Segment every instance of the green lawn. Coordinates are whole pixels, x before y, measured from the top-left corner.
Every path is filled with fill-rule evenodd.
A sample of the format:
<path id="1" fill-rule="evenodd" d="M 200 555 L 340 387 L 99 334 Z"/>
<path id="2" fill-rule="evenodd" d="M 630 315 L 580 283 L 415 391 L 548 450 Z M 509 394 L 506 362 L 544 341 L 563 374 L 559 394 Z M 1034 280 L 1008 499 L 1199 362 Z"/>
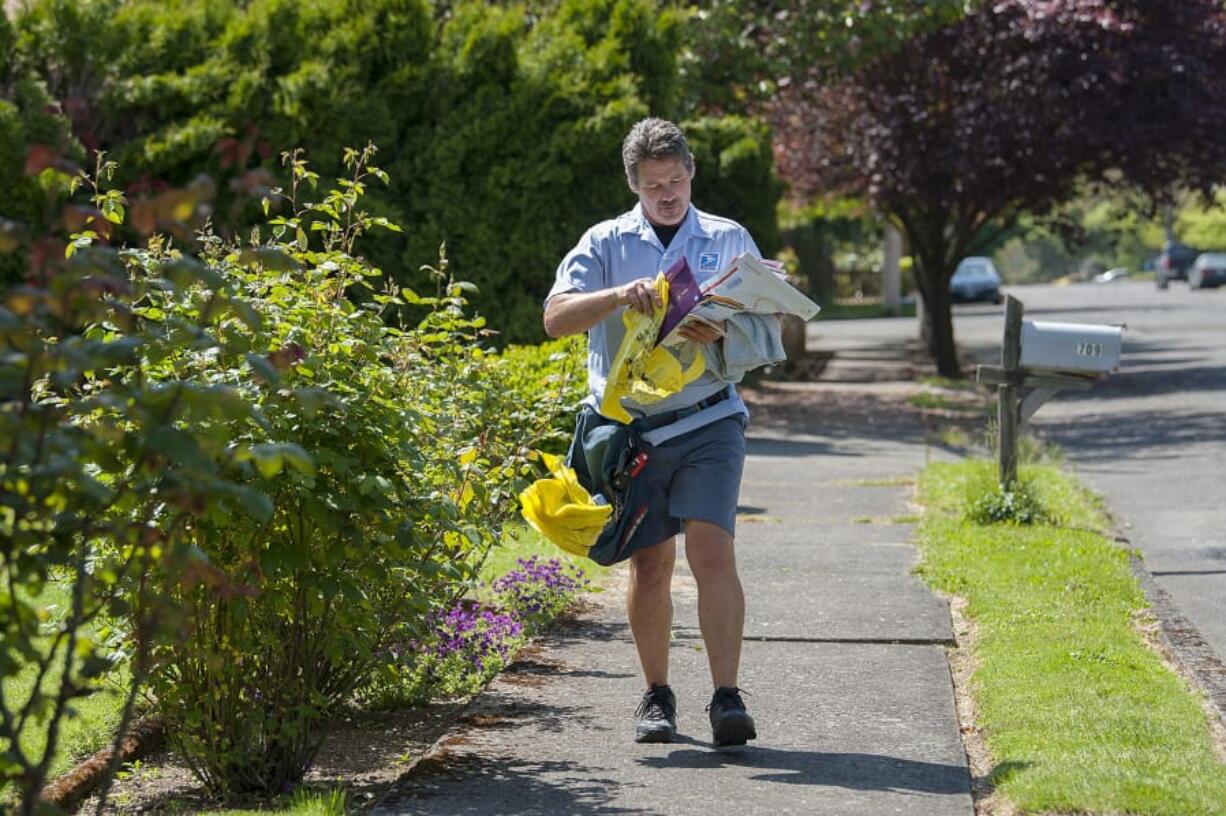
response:
<path id="1" fill-rule="evenodd" d="M 258 810 L 224 810 L 197 812 L 198 816 L 262 816 L 262 814 L 279 814 L 279 816 L 345 816 L 347 810 L 344 790 L 335 790 L 330 792 L 301 791 L 288 798 L 272 803 Z"/>
<path id="2" fill-rule="evenodd" d="M 603 567 L 586 558 L 567 553 L 523 522 L 508 526 L 500 545 L 492 550 L 483 565 L 480 574 L 481 579 L 488 583 L 516 568 L 518 559 L 534 556 L 547 560 L 557 558 L 564 564 L 581 567 L 594 585 L 613 568 Z"/>
<path id="3" fill-rule="evenodd" d="M 935 587 L 968 599 L 967 613 L 977 626 L 976 669 L 973 682 L 978 717 L 995 764 L 992 780 L 1002 794 L 1026 812 L 1072 812 L 1191 815 L 1226 814 L 1226 768 L 1214 754 L 1206 715 L 1195 696 L 1144 642 L 1135 625 L 1146 609 L 1145 598 L 1129 569 L 1128 554 L 1101 533 L 1105 523 L 1094 498 L 1069 477 L 1050 466 L 1024 466 L 1020 473 L 1056 524 L 1026 527 L 1006 524 L 980 526 L 963 518 L 963 508 L 990 489 L 996 476 L 992 462 L 933 463 L 921 475 L 918 491 L 927 511 L 918 531 L 923 557 L 920 573 Z"/>
<path id="4" fill-rule="evenodd" d="M 123 703 L 127 673 L 121 669 L 113 674 L 111 684 L 104 690 L 73 703 L 70 710 L 74 714 L 63 721 L 56 753 L 50 768 L 51 778 L 71 768 L 73 764 L 107 745 L 113 737 Z M 18 707 L 28 699 L 37 675 L 36 667 L 31 664 L 14 676 L 3 680 L 5 700 L 11 708 Z M 20 744 L 28 757 L 39 758 L 46 747 L 45 727 L 39 723 L 34 723 L 21 734 Z M 70 605 L 70 593 L 66 587 L 49 582 L 36 602 L 47 607 L 55 606 L 62 610 Z M 51 686 L 44 682 L 44 688 L 58 688 L 59 672 L 50 677 Z M 0 751 L 7 750 L 9 744 L 0 738 Z M 0 786 L 0 791 L 6 790 L 6 786 Z"/>
<path id="5" fill-rule="evenodd" d="M 916 317 L 916 308 L 914 302 L 902 304 L 897 313 L 887 314 L 880 301 L 857 302 L 823 304 L 818 317 L 819 320 L 880 318 L 885 317 Z"/>

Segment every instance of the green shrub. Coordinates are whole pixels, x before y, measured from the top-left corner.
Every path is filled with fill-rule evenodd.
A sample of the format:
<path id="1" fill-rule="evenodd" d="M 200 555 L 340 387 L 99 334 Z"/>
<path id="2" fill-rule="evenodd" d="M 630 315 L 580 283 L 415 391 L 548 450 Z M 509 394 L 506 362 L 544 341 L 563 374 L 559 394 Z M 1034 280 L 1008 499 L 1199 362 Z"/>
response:
<path id="1" fill-rule="evenodd" d="M 298 145 L 325 159 L 318 169 L 327 177 L 342 171 L 332 158 L 347 144 L 377 143 L 394 146 L 384 160 L 394 182 L 368 199 L 370 209 L 406 227 L 404 234 L 373 236 L 363 246 L 373 264 L 402 284 L 421 291 L 435 285 L 426 270 L 446 240 L 455 274 L 478 288 L 466 295 L 506 343 L 541 341 L 540 305 L 560 259 L 590 225 L 633 206 L 620 163 L 620 142 L 632 123 L 647 114 L 674 116 L 690 108 L 681 102 L 677 58 L 686 32 L 682 11 L 654 0 L 567 0 L 523 5 L 415 0 L 258 0 L 208 0 L 36 0 L 15 17 L 17 66 L 48 86 L 52 98 L 67 101 L 75 130 L 84 139 L 109 151 L 121 163 L 121 183 L 134 189 L 186 185 L 202 171 L 215 178 L 273 166 L 277 151 Z M 780 188 L 772 173 L 769 134 L 761 124 L 734 116 L 686 122 L 699 163 L 695 204 L 745 222 L 766 253 L 778 246 L 773 216 Z M 215 202 L 220 228 L 258 223 L 262 215 L 241 195 L 245 181 L 221 187 Z M 7 145 L 0 124 L 0 167 L 23 160 L 29 132 Z M 3 200 L 0 216 L 21 218 Z"/>
<path id="2" fill-rule="evenodd" d="M 390 645 L 419 635 L 429 615 L 457 598 L 504 522 L 512 517 L 534 433 L 551 419 L 535 401 L 517 402 L 505 387 L 498 357 L 483 349 L 483 321 L 466 314 L 462 285 L 449 279 L 444 261 L 437 270 L 440 295 L 424 296 L 392 285 L 376 289 L 379 272 L 354 255 L 354 242 L 365 230 L 392 224 L 361 212 L 358 203 L 368 180 L 387 177 L 368 163 L 374 149 L 346 156 L 352 176 L 314 204 L 301 200 L 314 175 L 297 156 L 289 157 L 295 182 L 288 196 L 292 215 L 270 219 L 271 240 L 241 245 L 212 240 L 203 259 L 211 273 L 242 288 L 253 320 L 225 319 L 215 330 L 225 342 L 213 352 L 175 354 L 158 361 L 156 376 L 169 380 L 235 388 L 257 407 L 259 422 L 237 422 L 218 416 L 196 417 L 198 433 L 227 442 L 234 451 L 230 477 L 268 497 L 263 517 L 247 522 L 219 512 L 195 516 L 191 539 L 218 575 L 173 593 L 183 608 L 181 637 L 158 648 L 149 685 L 176 747 L 206 785 L 215 791 L 277 791 L 300 781 L 320 745 L 319 725 L 386 661 Z M 383 318 L 415 310 L 426 314 L 417 324 L 388 325 Z M 361 306 L 345 296 L 354 286 L 368 292 Z"/>
<path id="3" fill-rule="evenodd" d="M 573 435 L 577 413 L 581 403 L 588 393 L 586 373 L 586 341 L 584 335 L 574 335 L 536 345 L 511 345 L 502 350 L 501 357 L 506 386 L 516 401 L 528 404 L 538 401 L 544 396 L 554 399 L 554 405 L 544 413 L 550 417 L 549 425 L 541 434 L 538 449 L 557 454 L 565 453 Z"/>
<path id="4" fill-rule="evenodd" d="M 1009 523 L 1025 525 L 1051 523 L 1052 519 L 1033 493 L 1027 483 L 1018 481 L 1012 485 L 1012 489 L 1004 490 L 997 484 L 970 503 L 966 511 L 966 518 L 979 524 Z"/>
<path id="5" fill-rule="evenodd" d="M 151 376 L 150 365 L 175 355 L 207 355 L 217 342 L 212 333 L 223 314 L 241 321 L 251 317 L 236 289 L 194 267 L 186 257 L 150 256 L 137 274 L 128 266 L 136 257 L 96 242 L 124 217 L 123 197 L 97 187 L 113 170 L 100 156 L 94 174 L 83 174 L 62 156 L 46 154 L 29 171 L 56 228 L 27 232 L 28 283 L 0 288 L 0 434 L 6 453 L 0 472 L 0 674 L 6 680 L 35 672 L 19 696 L 0 698 L 0 783 L 16 785 L 21 814 L 32 813 L 74 704 L 130 669 L 133 691 L 147 674 L 152 644 L 175 625 L 158 576 L 177 583 L 208 570 L 207 560 L 192 544 L 194 519 L 205 512 L 243 522 L 247 514 L 266 520 L 266 496 L 229 478 L 224 464 L 243 451 L 200 430 L 196 417 L 223 417 L 234 423 L 259 422 L 256 407 L 228 384 L 169 381 Z M 52 582 L 70 595 L 65 609 L 46 606 Z M 121 734 L 132 716 L 136 696 L 130 692 L 121 706 L 118 730 Z M 174 319 L 147 306 L 152 302 L 175 306 Z M 57 204 L 81 188 L 88 193 L 66 208 Z M 184 196 L 181 216 L 196 214 L 195 201 Z M 126 629 L 112 624 L 121 617 L 132 621 Z M 206 291 L 197 287 L 197 279 L 212 280 Z"/>
<path id="6" fill-rule="evenodd" d="M 465 290 L 439 258 L 432 294 L 401 289 L 354 253 L 356 241 L 372 228 L 398 229 L 359 207 L 368 182 L 388 176 L 370 164 L 374 148 L 344 156 L 351 175 L 312 203 L 304 200 L 319 178 L 296 153 L 285 156 L 294 183 L 284 196 L 289 210 L 241 243 L 200 232 L 194 256 L 157 232 L 139 249 L 118 250 L 99 243 L 131 212 L 136 229 L 188 235 L 204 213 L 210 183 L 166 192 L 156 205 L 129 201 L 116 190 L 93 190 L 91 176 L 68 174 L 64 158 L 50 155 L 35 180 L 52 203 L 85 184 L 90 203 L 67 208 L 76 232 L 31 237 L 46 250 L 31 255 L 34 286 L 5 287 L 0 308 L 0 423 L 10 454 L 0 474 L 2 648 L 0 670 L 7 679 L 36 667 L 38 678 L 20 700 L 2 700 L 0 782 L 17 782 L 29 813 L 73 701 L 94 691 L 121 665 L 133 678 L 120 718 L 120 732 L 131 717 L 137 688 L 145 684 L 184 759 L 211 790 L 279 790 L 301 779 L 320 742 L 318 724 L 391 660 L 390 646 L 424 636 L 429 620 L 464 595 L 505 523 L 516 516 L 518 491 L 527 484 L 531 451 L 573 393 L 562 374 L 545 383 L 530 373 L 574 368 L 569 347 L 493 354 L 483 320 L 467 311 Z M 70 589 L 70 608 L 53 617 L 39 606 L 43 588 L 51 580 Z M 35 727 L 47 731 L 38 756 L 23 753 L 21 737 Z"/>
<path id="7" fill-rule="evenodd" d="M 682 124 L 694 151 L 698 170 L 693 183 L 694 203 L 701 208 L 739 221 L 749 230 L 762 252 L 769 257 L 780 247 L 780 236 L 775 212 L 784 186 L 775 174 L 770 130 L 764 123 L 739 116 L 701 117 Z"/>

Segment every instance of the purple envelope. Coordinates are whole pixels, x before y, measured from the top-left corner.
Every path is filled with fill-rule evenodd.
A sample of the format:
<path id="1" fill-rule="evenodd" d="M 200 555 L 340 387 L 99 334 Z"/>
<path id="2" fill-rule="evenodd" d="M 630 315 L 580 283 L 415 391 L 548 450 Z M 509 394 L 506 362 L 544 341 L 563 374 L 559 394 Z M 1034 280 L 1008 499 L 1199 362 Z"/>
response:
<path id="1" fill-rule="evenodd" d="M 671 332 L 702 298 L 702 294 L 684 255 L 666 270 L 665 276 L 669 283 L 669 295 L 666 313 L 656 342 L 658 343 Z"/>

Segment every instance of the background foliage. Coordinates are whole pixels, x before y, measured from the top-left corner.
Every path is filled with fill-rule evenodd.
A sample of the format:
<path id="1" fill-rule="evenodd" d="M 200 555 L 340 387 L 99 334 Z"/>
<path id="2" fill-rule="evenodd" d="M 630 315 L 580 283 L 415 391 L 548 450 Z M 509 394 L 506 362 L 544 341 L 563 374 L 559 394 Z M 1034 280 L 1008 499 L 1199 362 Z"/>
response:
<path id="1" fill-rule="evenodd" d="M 372 191 L 370 209 L 405 226 L 404 234 L 379 236 L 364 247 L 374 265 L 407 286 L 429 285 L 423 265 L 432 263 L 445 240 L 455 274 L 479 287 L 471 300 L 508 342 L 541 341 L 540 306 L 559 260 L 588 227 L 633 205 L 620 162 L 620 142 L 631 124 L 646 114 L 683 118 L 699 160 L 695 204 L 746 223 L 766 253 L 778 246 L 774 209 L 781 189 L 773 175 L 769 129 L 744 117 L 709 118 L 680 101 L 691 86 L 677 61 L 691 12 L 643 0 L 567 0 L 523 5 L 415 0 L 279 0 L 186 2 L 182 0 L 38 0 L 3 30 L 17 46 L 7 73 L 24 78 L 24 88 L 59 102 L 59 113 L 7 128 L 0 108 L 0 176 L 21 165 L 26 146 L 52 134 L 63 153 L 70 125 L 82 145 L 106 149 L 120 165 L 120 182 L 129 194 L 155 196 L 165 185 L 184 186 L 202 172 L 216 178 L 235 176 L 214 201 L 221 224 L 251 223 L 258 214 L 243 195 L 275 183 L 263 171 L 276 171 L 276 153 L 300 145 L 318 157 L 323 175 L 336 175 L 342 146 L 372 141 L 384 147 L 381 162 L 395 180 L 387 190 Z M 26 219 L 30 204 L 4 198 L 0 216 Z"/>
<path id="2" fill-rule="evenodd" d="M 368 149 L 343 151 L 347 176 L 325 188 L 297 150 L 283 155 L 293 183 L 270 191 L 284 211 L 241 240 L 221 238 L 202 225 L 213 186 L 194 179 L 189 190 L 168 189 L 146 216 L 107 183 L 113 164 L 85 174 L 64 157 L 47 152 L 30 174 L 48 209 L 62 213 L 48 234 L 27 234 L 28 284 L 6 287 L 0 312 L 0 426 L 7 451 L 0 469 L 0 619 L 5 627 L 0 674 L 21 697 L 0 699 L 0 738 L 6 746 L 0 781 L 17 783 L 27 813 L 56 753 L 60 727 L 78 699 L 97 694 L 109 677 L 127 684 L 119 730 L 131 719 L 138 689 L 146 688 L 182 757 L 213 792 L 280 791 L 298 782 L 319 748 L 320 724 L 394 660 L 390 646 L 423 636 L 433 616 L 464 594 L 518 506 L 515 497 L 530 475 L 531 449 L 554 428 L 558 411 L 572 402 L 573 352 L 499 355 L 490 346 L 490 333 L 464 300 L 472 286 L 453 279 L 444 256 L 432 267 L 432 290 L 420 293 L 387 280 L 356 253 L 357 240 L 370 230 L 399 228 L 360 206 L 369 183 L 389 183 Z M 119 250 L 104 243 L 130 214 L 143 245 Z M 157 226 L 179 233 L 199 232 L 180 249 Z M 7 681 L 32 666 L 38 677 L 17 687 Z M 67 598 L 67 610 L 50 607 L 48 597 Z"/>

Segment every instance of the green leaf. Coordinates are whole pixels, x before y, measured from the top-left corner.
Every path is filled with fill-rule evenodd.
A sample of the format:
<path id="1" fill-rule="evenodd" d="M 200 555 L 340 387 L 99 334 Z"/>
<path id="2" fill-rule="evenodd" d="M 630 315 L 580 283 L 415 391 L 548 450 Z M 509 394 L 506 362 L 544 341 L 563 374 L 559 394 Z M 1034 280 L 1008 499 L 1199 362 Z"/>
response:
<path id="1" fill-rule="evenodd" d="M 281 472 L 287 463 L 296 470 L 309 476 L 315 475 L 315 465 L 307 451 L 297 444 L 281 442 L 279 443 L 265 443 L 254 445 L 242 451 L 235 457 L 237 461 L 253 460 L 262 477 L 266 479 L 272 478 Z"/>
<path id="2" fill-rule="evenodd" d="M 294 271 L 301 268 L 299 263 L 291 256 L 282 250 L 264 247 L 258 248 L 245 248 L 239 254 L 238 259 L 239 263 L 245 266 L 259 266 L 272 271 Z"/>
<path id="3" fill-rule="evenodd" d="M 221 289 L 224 280 L 221 274 L 215 269 L 189 256 L 182 256 L 164 263 L 160 268 L 160 274 L 180 287 L 185 288 L 195 283 L 199 283 L 210 289 Z"/>
<path id="4" fill-rule="evenodd" d="M 252 304 L 245 299 L 241 298 L 227 298 L 225 302 L 234 313 L 248 328 L 258 331 L 262 325 L 261 317 Z"/>
<path id="5" fill-rule="evenodd" d="M 237 500 L 244 511 L 259 522 L 266 522 L 271 518 L 274 510 L 274 505 L 270 498 L 262 492 L 251 487 L 243 486 L 235 486 L 229 492 Z"/>
<path id="6" fill-rule="evenodd" d="M 198 470 L 215 470 L 215 463 L 203 453 L 194 437 L 172 426 L 162 425 L 154 429 L 146 439 L 146 448 L 179 465 Z"/>

